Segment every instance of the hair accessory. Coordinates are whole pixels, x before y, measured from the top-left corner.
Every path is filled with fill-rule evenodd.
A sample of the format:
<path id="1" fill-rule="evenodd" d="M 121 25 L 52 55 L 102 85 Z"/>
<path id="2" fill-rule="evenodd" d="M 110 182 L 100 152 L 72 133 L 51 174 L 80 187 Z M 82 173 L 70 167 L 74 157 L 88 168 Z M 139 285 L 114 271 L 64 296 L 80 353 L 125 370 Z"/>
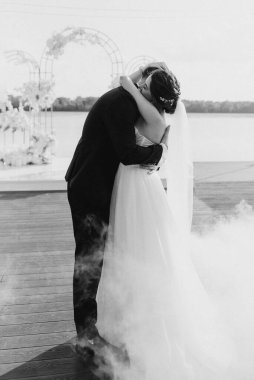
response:
<path id="1" fill-rule="evenodd" d="M 168 103 L 173 104 L 174 100 L 175 99 L 166 99 L 162 97 L 159 97 L 160 100 L 164 103 Z"/>

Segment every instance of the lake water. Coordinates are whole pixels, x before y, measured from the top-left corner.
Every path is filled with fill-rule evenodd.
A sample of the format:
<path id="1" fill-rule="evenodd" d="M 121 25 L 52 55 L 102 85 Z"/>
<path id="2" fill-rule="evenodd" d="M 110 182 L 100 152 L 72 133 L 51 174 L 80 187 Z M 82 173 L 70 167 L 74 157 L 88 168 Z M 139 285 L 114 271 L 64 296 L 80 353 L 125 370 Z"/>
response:
<path id="1" fill-rule="evenodd" d="M 189 114 L 192 135 L 193 155 L 194 161 L 250 161 L 254 160 L 254 114 Z M 83 126 L 87 113 L 77 112 L 55 112 L 53 115 L 53 124 L 56 131 L 57 144 L 56 153 L 57 157 L 71 157 L 81 134 Z"/>

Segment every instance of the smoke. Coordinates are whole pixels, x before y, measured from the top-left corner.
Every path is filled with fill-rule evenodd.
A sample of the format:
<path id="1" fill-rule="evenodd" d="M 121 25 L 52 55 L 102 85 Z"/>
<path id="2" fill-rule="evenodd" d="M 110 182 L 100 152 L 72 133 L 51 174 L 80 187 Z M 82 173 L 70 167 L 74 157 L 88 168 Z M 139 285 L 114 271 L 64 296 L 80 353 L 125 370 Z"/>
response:
<path id="1" fill-rule="evenodd" d="M 204 226 L 202 230 L 191 234 L 191 260 L 197 276 L 201 281 L 209 298 L 215 306 L 215 312 L 207 303 L 202 301 L 200 310 L 193 296 L 196 289 L 192 284 L 193 278 L 189 277 L 184 262 L 179 279 L 174 270 L 175 261 L 164 263 L 164 267 L 158 264 L 158 252 L 154 253 L 154 258 L 146 262 L 146 251 L 137 260 L 133 252 L 128 256 L 119 254 L 117 258 L 113 249 L 108 244 L 107 253 L 103 266 L 107 269 L 102 275 L 97 296 L 98 306 L 98 320 L 97 327 L 101 335 L 111 344 L 95 348 L 95 375 L 101 379 L 108 378 L 115 380 L 164 380 L 169 378 L 173 380 L 252 380 L 254 376 L 254 275 L 254 210 L 243 200 L 233 211 L 231 216 L 218 218 L 213 225 Z M 80 273 L 90 273 L 89 276 L 98 278 L 102 254 L 101 244 L 96 244 L 97 250 L 90 259 L 79 263 Z M 222 325 L 208 321 L 202 320 L 203 316 L 219 316 Z M 218 357 L 214 359 L 213 354 L 217 349 Z M 167 317 L 166 322 L 161 319 L 162 314 Z M 168 288 L 168 283 L 172 285 L 172 293 Z M 212 346 L 206 348 L 206 341 Z M 167 273 L 167 285 L 164 279 Z M 197 347 L 204 347 L 204 352 Z M 203 300 L 203 294 L 198 295 Z"/>
<path id="2" fill-rule="evenodd" d="M 90 297 L 94 298 L 97 290 L 98 283 L 100 278 L 107 231 L 107 225 L 97 216 L 93 214 L 87 214 L 85 218 L 80 218 L 78 228 L 76 234 L 77 239 L 76 240 L 77 248 L 75 256 L 74 277 L 74 301 L 75 307 L 82 307 L 82 303 L 88 298 Z"/>
<path id="3" fill-rule="evenodd" d="M 237 357 L 235 362 L 232 366 L 232 379 L 253 379 L 254 375 L 254 364 L 253 360 L 254 354 L 254 248 L 254 212 L 251 206 L 243 200 L 235 208 L 231 216 L 225 217 L 220 217 L 214 225 L 207 228 L 206 226 L 201 233 L 192 235 L 192 256 L 195 267 L 207 291 L 211 296 L 224 319 L 237 348 Z"/>

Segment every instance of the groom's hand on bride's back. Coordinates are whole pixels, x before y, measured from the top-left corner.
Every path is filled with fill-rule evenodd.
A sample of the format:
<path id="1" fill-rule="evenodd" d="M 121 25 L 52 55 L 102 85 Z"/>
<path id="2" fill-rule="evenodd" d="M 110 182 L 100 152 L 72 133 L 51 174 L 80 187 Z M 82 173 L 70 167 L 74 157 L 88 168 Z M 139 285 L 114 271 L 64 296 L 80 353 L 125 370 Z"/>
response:
<path id="1" fill-rule="evenodd" d="M 155 165 L 143 164 L 145 165 L 140 165 L 141 168 L 147 171 L 147 174 L 151 174 L 160 169 L 160 166 L 159 165 Z"/>

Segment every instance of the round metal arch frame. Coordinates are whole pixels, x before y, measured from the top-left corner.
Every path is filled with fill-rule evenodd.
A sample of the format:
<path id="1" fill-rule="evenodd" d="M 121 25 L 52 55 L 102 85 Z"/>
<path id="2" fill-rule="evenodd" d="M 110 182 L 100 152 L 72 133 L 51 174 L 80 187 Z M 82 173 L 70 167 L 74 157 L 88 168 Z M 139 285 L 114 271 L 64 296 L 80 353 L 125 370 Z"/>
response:
<path id="1" fill-rule="evenodd" d="M 150 56 L 145 55 L 141 55 L 133 58 L 129 61 L 127 63 L 125 66 L 125 72 L 127 75 L 133 73 L 131 72 L 135 72 L 140 66 L 144 66 L 149 63 L 152 62 L 156 61 L 156 59 Z"/>
<path id="2" fill-rule="evenodd" d="M 73 33 L 76 29 L 78 33 L 76 33 L 74 38 L 66 43 L 70 42 L 74 42 L 82 44 L 86 41 L 101 46 L 107 54 L 111 62 L 111 72 L 112 82 L 117 77 L 123 73 L 123 61 L 121 53 L 118 47 L 114 41 L 110 37 L 104 33 L 96 29 L 84 27 L 75 28 L 69 27 L 58 33 L 63 35 L 67 32 Z M 46 46 L 43 52 L 40 62 L 40 71 L 42 78 L 44 75 L 44 79 L 53 79 L 53 66 L 55 58 L 51 53 L 48 47 Z"/>

